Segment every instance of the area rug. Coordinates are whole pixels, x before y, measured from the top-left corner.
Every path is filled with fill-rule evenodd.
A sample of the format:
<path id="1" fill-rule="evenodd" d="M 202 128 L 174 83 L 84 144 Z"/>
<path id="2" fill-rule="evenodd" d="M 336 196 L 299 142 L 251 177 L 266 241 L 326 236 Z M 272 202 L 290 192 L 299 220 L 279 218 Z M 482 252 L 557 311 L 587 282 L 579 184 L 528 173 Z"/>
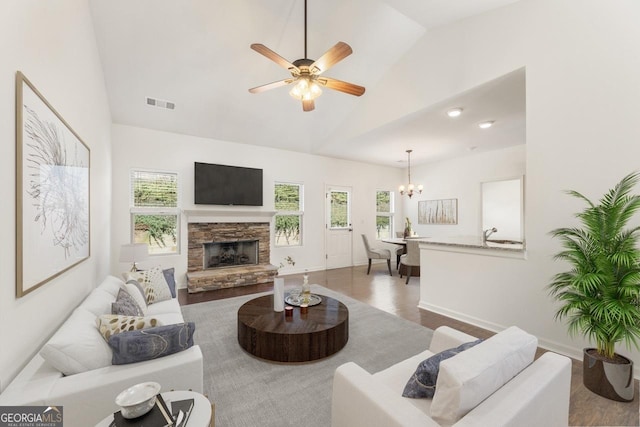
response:
<path id="1" fill-rule="evenodd" d="M 287 364 L 264 361 L 246 353 L 237 343 L 237 310 L 245 302 L 264 294 L 257 294 L 189 305 L 182 308 L 185 320 L 196 322 L 195 342 L 200 346 L 204 356 L 204 390 L 216 408 L 216 426 L 269 427 L 295 426 L 300 427 L 330 427 L 332 382 L 335 369 L 342 364 L 352 360 L 368 371 L 374 373 L 427 349 L 433 332 L 428 329 L 317 285 L 312 285 L 312 292 L 338 299 L 349 308 L 349 340 L 346 346 L 333 356 L 313 362 L 298 364 Z"/>

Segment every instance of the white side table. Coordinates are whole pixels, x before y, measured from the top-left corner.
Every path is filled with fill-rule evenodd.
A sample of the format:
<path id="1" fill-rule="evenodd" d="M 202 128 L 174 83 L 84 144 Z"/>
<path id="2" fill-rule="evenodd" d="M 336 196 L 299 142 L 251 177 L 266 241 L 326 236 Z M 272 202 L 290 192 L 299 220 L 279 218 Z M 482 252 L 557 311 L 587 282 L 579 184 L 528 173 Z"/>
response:
<path id="1" fill-rule="evenodd" d="M 214 416 L 214 407 L 205 396 L 199 393 L 191 391 L 171 391 L 161 393 L 163 398 L 170 408 L 172 401 L 178 401 L 186 399 L 194 399 L 194 406 L 187 423 L 187 427 L 215 427 Z M 109 427 L 113 420 L 113 414 L 110 414 L 95 426 L 97 427 Z"/>

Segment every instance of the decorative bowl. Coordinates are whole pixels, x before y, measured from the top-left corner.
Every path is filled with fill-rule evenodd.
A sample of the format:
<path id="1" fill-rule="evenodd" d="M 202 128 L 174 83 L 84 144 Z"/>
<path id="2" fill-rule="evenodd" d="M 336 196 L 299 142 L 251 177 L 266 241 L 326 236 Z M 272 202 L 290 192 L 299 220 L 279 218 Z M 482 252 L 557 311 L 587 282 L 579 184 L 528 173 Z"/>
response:
<path id="1" fill-rule="evenodd" d="M 139 417 L 145 414 L 151 410 L 155 403 L 157 394 L 158 394 L 161 388 L 160 384 L 153 382 L 147 382 L 143 383 L 137 384 L 123 391 L 116 397 L 115 402 L 121 409 L 122 416 L 127 419 L 131 419 Z"/>

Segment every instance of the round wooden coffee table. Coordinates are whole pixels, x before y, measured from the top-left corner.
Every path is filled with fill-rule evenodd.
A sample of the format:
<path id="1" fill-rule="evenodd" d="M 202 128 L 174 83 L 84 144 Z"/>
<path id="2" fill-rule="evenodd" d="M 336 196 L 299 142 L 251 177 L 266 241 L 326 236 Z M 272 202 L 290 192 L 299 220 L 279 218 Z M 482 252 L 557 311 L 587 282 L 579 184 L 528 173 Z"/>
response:
<path id="1" fill-rule="evenodd" d="M 299 306 L 294 308 L 292 317 L 285 317 L 285 312 L 274 312 L 273 307 L 273 295 L 267 295 L 248 301 L 238 309 L 238 341 L 241 347 L 249 353 L 260 358 L 280 362 L 305 362 L 320 359 L 331 355 L 342 349 L 348 341 L 348 308 L 339 301 L 332 298 L 321 295 L 322 301 L 319 305 L 308 307 L 308 314 L 301 314 Z"/>

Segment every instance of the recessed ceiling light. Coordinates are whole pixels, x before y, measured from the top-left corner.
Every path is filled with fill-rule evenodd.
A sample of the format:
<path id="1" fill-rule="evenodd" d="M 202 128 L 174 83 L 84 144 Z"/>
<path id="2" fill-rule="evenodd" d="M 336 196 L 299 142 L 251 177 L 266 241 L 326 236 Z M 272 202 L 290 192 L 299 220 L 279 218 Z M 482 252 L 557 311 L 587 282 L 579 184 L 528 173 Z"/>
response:
<path id="1" fill-rule="evenodd" d="M 486 121 L 478 124 L 478 125 L 481 129 L 485 129 L 489 128 L 493 125 L 494 121 Z"/>
<path id="2" fill-rule="evenodd" d="M 456 117 L 460 116 L 463 110 L 462 108 L 458 107 L 457 108 L 453 108 L 447 111 L 447 115 L 450 117 Z"/>

